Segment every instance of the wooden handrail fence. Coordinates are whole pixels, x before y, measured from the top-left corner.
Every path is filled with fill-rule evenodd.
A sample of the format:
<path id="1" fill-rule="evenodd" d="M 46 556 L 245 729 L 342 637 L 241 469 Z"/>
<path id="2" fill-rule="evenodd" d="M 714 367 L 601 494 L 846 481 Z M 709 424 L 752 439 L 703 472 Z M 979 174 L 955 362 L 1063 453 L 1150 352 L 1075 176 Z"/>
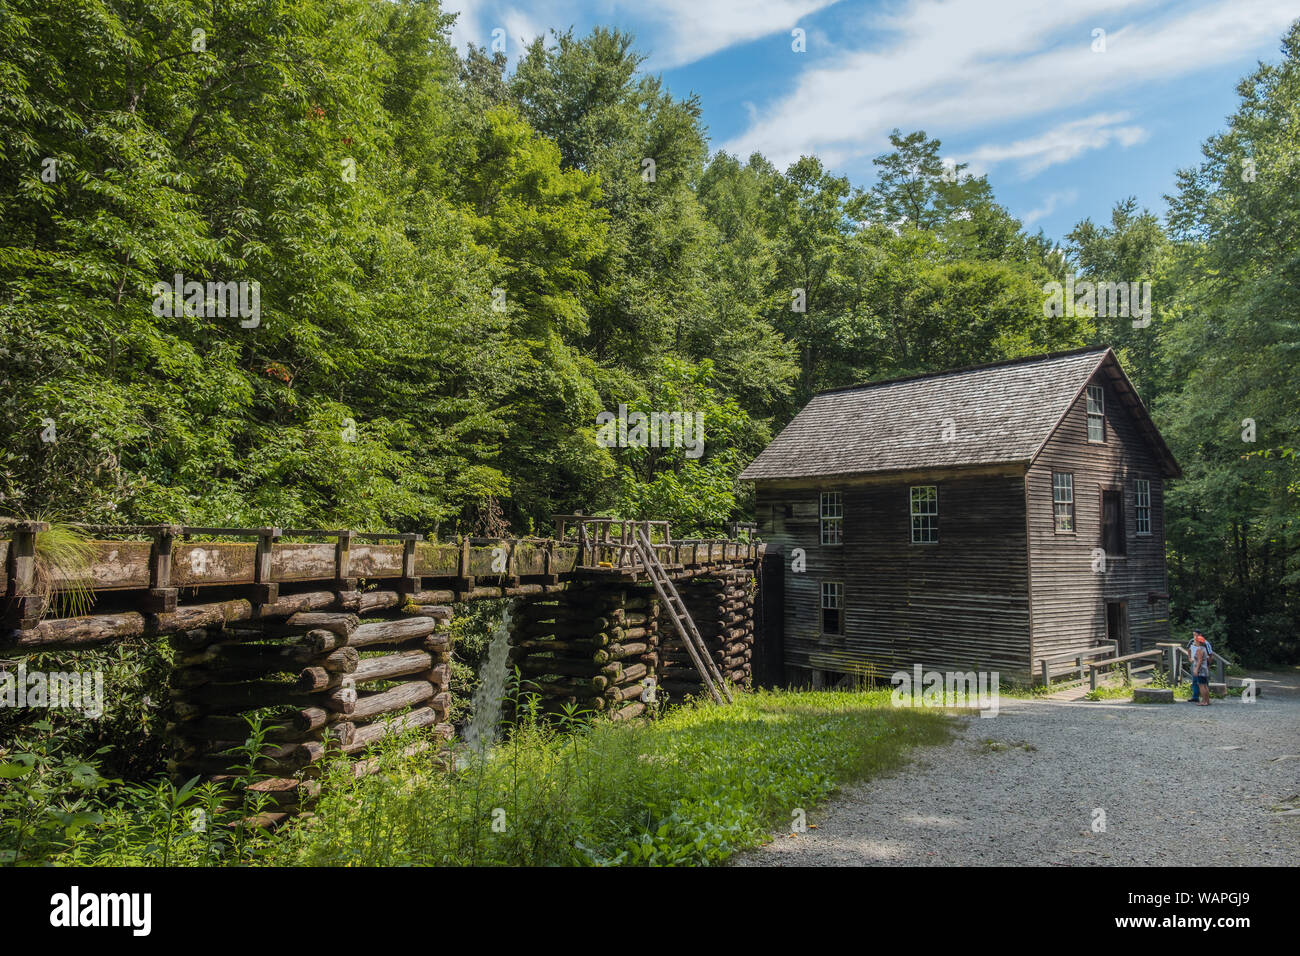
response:
<path id="1" fill-rule="evenodd" d="M 1086 673 L 1085 661 L 1100 654 L 1115 655 L 1119 643 L 1115 641 L 1104 641 L 1094 647 L 1079 651 L 1074 651 L 1038 658 L 1039 676 L 1042 687 L 1050 687 L 1052 675 L 1052 665 L 1073 660 L 1075 666 L 1064 673 L 1077 673 L 1077 680 L 1083 680 Z"/>
<path id="2" fill-rule="evenodd" d="M 1131 681 L 1134 674 L 1156 669 L 1165 652 L 1161 649 L 1156 649 L 1126 655 L 1087 663 L 1086 666 L 1089 670 L 1090 689 L 1095 691 L 1098 687 L 1098 672 L 1118 664 L 1123 664 L 1126 681 Z M 1133 668 L 1133 663 L 1140 660 L 1152 660 L 1151 664 L 1137 668 Z"/>

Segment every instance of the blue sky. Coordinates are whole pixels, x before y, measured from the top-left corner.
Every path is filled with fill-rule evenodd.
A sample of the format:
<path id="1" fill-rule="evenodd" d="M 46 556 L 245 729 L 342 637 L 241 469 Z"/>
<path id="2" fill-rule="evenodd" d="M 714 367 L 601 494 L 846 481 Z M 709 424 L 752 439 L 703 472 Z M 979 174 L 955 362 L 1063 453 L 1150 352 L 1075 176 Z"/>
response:
<path id="1" fill-rule="evenodd" d="M 943 142 L 943 155 L 989 176 L 997 198 L 1028 226 L 1059 240 L 1082 218 L 1105 222 L 1115 201 L 1134 194 L 1142 205 L 1162 214 L 1178 168 L 1199 162 L 1199 146 L 1236 108 L 1235 84 L 1262 60 L 1277 61 L 1281 35 L 1300 14 L 1300 0 L 1184 0 L 1177 2 L 1102 0 L 658 0 L 444 0 L 446 9 L 461 14 L 451 36 L 459 48 L 470 42 L 489 47 L 494 29 L 503 30 L 512 64 L 526 39 L 553 30 L 614 26 L 635 34 L 648 69 L 661 75 L 676 95 L 699 94 L 712 147 L 745 157 L 757 149 L 782 168 L 802 154 L 813 154 L 863 188 L 875 181 L 872 158 L 888 150 L 889 131 L 922 129 Z M 794 52 L 794 29 L 803 30 L 806 50 Z"/>

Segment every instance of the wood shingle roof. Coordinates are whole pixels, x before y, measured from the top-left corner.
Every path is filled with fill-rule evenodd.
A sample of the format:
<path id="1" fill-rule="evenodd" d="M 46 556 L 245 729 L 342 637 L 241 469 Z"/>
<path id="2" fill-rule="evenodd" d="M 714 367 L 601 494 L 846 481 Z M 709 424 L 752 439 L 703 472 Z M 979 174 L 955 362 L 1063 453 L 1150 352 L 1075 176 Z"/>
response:
<path id="1" fill-rule="evenodd" d="M 1102 368 L 1163 462 L 1167 476 L 1176 477 L 1180 470 L 1109 348 L 1096 347 L 826 391 L 816 395 L 764 451 L 739 476 L 745 480 L 770 480 L 993 465 L 1031 462 L 1092 377 Z"/>

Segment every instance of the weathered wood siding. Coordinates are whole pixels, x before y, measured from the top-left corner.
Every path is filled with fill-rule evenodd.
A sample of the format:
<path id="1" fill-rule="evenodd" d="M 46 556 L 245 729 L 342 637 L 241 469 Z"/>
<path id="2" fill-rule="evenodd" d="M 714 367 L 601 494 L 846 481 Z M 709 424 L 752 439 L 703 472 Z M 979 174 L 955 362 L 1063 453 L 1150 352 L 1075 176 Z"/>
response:
<path id="1" fill-rule="evenodd" d="M 1091 382 L 1105 388 L 1106 440 L 1103 444 L 1088 443 L 1086 389 L 1072 406 L 1030 470 L 1027 478 L 1031 555 L 1034 659 L 1088 648 L 1107 636 L 1106 602 L 1127 601 L 1131 652 L 1152 648 L 1156 642 L 1169 640 L 1168 600 L 1148 604 L 1148 593 L 1167 594 L 1162 476 L 1156 458 L 1102 371 Z M 1127 556 L 1108 556 L 1104 574 L 1092 571 L 1092 549 L 1102 547 L 1101 493 L 1104 487 L 1122 489 Z M 1056 533 L 1054 527 L 1052 472 L 1074 474 L 1075 533 Z M 1148 479 L 1151 493 L 1151 535 L 1136 535 L 1136 479 Z"/>
<path id="2" fill-rule="evenodd" d="M 1023 470 L 965 477 L 941 477 L 889 482 L 798 483 L 756 482 L 756 511 L 764 538 L 785 550 L 784 660 L 787 667 L 854 673 L 869 670 L 884 676 L 917 663 L 936 670 L 995 670 L 1005 677 L 1027 678 L 1030 666 L 1028 578 Z M 939 543 L 912 544 L 908 488 L 922 483 L 938 486 Z M 819 492 L 836 491 L 843 493 L 843 545 L 827 547 L 820 543 Z M 821 634 L 820 585 L 824 580 L 844 583 L 844 634 L 832 637 Z M 797 547 L 806 551 L 807 571 L 791 571 L 791 550 Z"/>

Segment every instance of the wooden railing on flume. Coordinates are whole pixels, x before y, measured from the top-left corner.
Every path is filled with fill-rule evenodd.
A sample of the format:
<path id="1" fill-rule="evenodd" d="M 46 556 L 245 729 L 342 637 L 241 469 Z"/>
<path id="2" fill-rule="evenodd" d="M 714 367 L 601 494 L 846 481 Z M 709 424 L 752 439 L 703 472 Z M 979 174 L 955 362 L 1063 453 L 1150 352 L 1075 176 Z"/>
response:
<path id="1" fill-rule="evenodd" d="M 312 588 L 338 593 L 380 590 L 397 595 L 424 594 L 432 603 L 529 594 L 580 574 L 638 574 L 643 572 L 631 537 L 636 527 L 646 529 L 664 566 L 674 571 L 757 562 L 763 547 L 759 542 L 723 539 L 672 541 L 667 522 L 564 515 L 556 517 L 556 537 L 482 538 L 468 536 L 442 542 L 414 533 L 375 533 L 346 530 L 208 527 L 177 525 L 72 525 L 86 536 L 87 557 L 74 567 L 42 566 L 38 576 L 39 536 L 51 529 L 47 523 L 10 519 L 0 524 L 0 591 L 6 596 L 4 626 L 14 629 L 32 628 L 47 613 L 51 595 L 74 590 L 90 591 L 99 599 L 117 596 L 133 610 L 155 615 L 175 613 L 179 593 L 231 594 L 254 605 L 275 605 L 283 590 Z"/>
<path id="2" fill-rule="evenodd" d="M 557 538 L 566 543 L 573 542 L 579 546 L 581 567 L 592 570 L 620 570 L 644 572 L 644 565 L 637 555 L 636 538 L 638 531 L 642 532 L 664 567 L 670 570 L 725 563 L 751 563 L 758 560 L 764 545 L 755 538 L 672 539 L 668 521 L 623 519 L 612 517 L 572 514 L 554 516 Z"/>

